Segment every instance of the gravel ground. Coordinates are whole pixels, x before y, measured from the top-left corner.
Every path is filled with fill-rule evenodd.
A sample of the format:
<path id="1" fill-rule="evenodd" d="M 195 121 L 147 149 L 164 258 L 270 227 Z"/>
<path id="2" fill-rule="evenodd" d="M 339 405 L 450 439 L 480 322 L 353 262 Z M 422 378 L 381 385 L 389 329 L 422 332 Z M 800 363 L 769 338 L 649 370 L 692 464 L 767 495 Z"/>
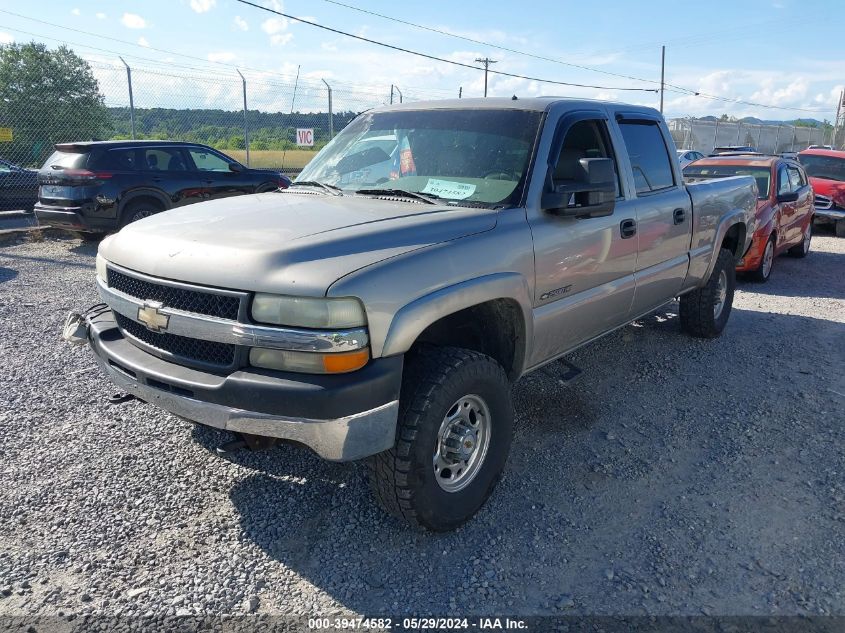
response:
<path id="1" fill-rule="evenodd" d="M 845 614 L 845 414 L 845 240 L 818 235 L 807 260 L 780 258 L 768 285 L 741 284 L 725 336 L 710 342 L 682 336 L 673 304 L 569 357 L 585 371 L 575 383 L 561 384 L 562 365 L 556 363 L 522 380 L 513 388 L 519 425 L 504 480 L 477 518 L 454 534 L 436 535 L 411 531 L 374 507 L 360 465 L 327 463 L 291 445 L 221 458 L 213 452 L 229 435 L 191 425 L 139 401 L 112 406 L 104 399 L 116 390 L 94 370 L 91 351 L 65 345 L 58 337 L 65 312 L 95 303 L 93 246 L 72 239 L 0 245 L 0 429 L 0 615 L 257 613 L 466 614 Z"/>

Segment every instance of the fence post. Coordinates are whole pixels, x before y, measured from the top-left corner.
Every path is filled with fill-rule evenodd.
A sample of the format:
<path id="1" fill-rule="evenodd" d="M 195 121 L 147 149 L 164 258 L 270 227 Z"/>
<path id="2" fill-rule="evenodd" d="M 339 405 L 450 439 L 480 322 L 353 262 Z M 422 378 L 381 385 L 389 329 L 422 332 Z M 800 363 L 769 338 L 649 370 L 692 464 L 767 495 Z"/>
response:
<path id="1" fill-rule="evenodd" d="M 332 98 L 332 88 L 324 79 L 320 80 L 326 85 L 328 93 L 328 106 L 329 128 L 329 136 L 331 140 L 334 135 L 333 121 Z"/>
<path id="2" fill-rule="evenodd" d="M 717 119 L 715 123 L 714 133 L 713 148 L 714 149 L 718 146 L 717 142 L 718 138 L 718 134 L 719 120 Z"/>
<path id="3" fill-rule="evenodd" d="M 394 87 L 396 91 L 399 95 L 399 100 L 400 104 L 403 103 L 403 96 L 401 90 L 397 87 L 399 86 L 394 86 Z"/>
<path id="4" fill-rule="evenodd" d="M 774 152 L 775 154 L 779 153 L 779 139 L 781 127 L 780 123 L 777 127 Z"/>
<path id="5" fill-rule="evenodd" d="M 135 127 L 134 104 L 133 91 L 132 86 L 131 69 L 128 64 L 124 61 L 122 57 L 119 57 L 120 61 L 124 64 L 127 74 L 128 89 L 130 110 L 131 139 L 135 141 L 136 135 Z"/>
<path id="6" fill-rule="evenodd" d="M 796 151 L 794 149 L 796 137 L 796 130 L 795 126 L 792 126 L 792 136 L 791 140 L 790 151 L 792 152 Z"/>
<path id="7" fill-rule="evenodd" d="M 742 126 L 742 122 L 738 122 L 737 133 L 735 145 L 740 145 L 740 138 Z"/>
<path id="8" fill-rule="evenodd" d="M 761 125 L 759 126 L 758 127 L 758 131 L 757 140 L 755 146 L 756 147 L 757 151 L 760 151 L 760 140 L 763 126 Z"/>
<path id="9" fill-rule="evenodd" d="M 390 91 L 390 99 L 389 103 L 392 105 L 393 104 L 394 86 L 395 85 L 391 84 Z"/>
<path id="10" fill-rule="evenodd" d="M 246 80 L 240 71 L 236 67 L 236 71 L 242 80 L 243 100 L 244 126 L 246 158 L 246 166 L 250 167 L 250 150 L 248 126 L 247 107 L 247 91 Z"/>

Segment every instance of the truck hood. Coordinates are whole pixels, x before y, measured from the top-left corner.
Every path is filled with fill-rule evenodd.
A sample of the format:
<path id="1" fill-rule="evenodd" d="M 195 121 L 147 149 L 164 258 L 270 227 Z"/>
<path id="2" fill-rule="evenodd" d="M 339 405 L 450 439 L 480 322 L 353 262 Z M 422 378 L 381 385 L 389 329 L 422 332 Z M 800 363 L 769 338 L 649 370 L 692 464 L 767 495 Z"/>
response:
<path id="1" fill-rule="evenodd" d="M 274 192 L 206 202 L 160 213 L 131 224 L 101 243 L 99 252 L 105 259 L 127 268 L 162 278 L 231 289 L 314 296 L 324 296 L 330 285 L 343 276 L 374 263 L 417 249 L 489 230 L 496 226 L 496 210 L 434 205 L 354 196 L 337 196 L 305 192 Z"/>

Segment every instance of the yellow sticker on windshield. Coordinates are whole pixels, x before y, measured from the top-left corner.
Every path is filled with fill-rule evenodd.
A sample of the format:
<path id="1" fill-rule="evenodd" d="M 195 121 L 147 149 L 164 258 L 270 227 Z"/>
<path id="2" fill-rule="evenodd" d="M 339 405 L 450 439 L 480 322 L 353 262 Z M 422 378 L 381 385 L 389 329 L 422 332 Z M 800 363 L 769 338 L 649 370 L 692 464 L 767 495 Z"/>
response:
<path id="1" fill-rule="evenodd" d="M 436 179 L 429 179 L 425 187 L 421 191 L 421 193 L 431 194 L 443 198 L 454 199 L 458 200 L 467 198 L 473 195 L 477 185 Z"/>

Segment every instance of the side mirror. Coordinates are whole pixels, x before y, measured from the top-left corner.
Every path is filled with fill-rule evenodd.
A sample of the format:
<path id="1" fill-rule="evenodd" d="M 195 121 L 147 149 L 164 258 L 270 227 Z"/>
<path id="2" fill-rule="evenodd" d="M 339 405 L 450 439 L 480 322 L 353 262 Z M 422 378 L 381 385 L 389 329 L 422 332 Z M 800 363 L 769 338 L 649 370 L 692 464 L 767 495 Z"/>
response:
<path id="1" fill-rule="evenodd" d="M 559 216 L 578 217 L 604 217 L 612 214 L 615 206 L 617 181 L 613 160 L 609 158 L 581 158 L 578 162 L 574 178 L 561 181 L 552 179 L 558 165 L 551 166 L 548 173 L 546 187 L 541 199 L 542 209 Z"/>
<path id="2" fill-rule="evenodd" d="M 239 163 L 235 162 L 231 162 L 230 164 L 229 162 L 229 169 L 231 172 L 240 173 L 244 171 L 244 166 Z"/>
<path id="3" fill-rule="evenodd" d="M 798 200 L 798 192 L 788 192 L 786 193 L 782 193 L 777 196 L 777 202 L 782 203 L 787 203 L 794 202 Z"/>

